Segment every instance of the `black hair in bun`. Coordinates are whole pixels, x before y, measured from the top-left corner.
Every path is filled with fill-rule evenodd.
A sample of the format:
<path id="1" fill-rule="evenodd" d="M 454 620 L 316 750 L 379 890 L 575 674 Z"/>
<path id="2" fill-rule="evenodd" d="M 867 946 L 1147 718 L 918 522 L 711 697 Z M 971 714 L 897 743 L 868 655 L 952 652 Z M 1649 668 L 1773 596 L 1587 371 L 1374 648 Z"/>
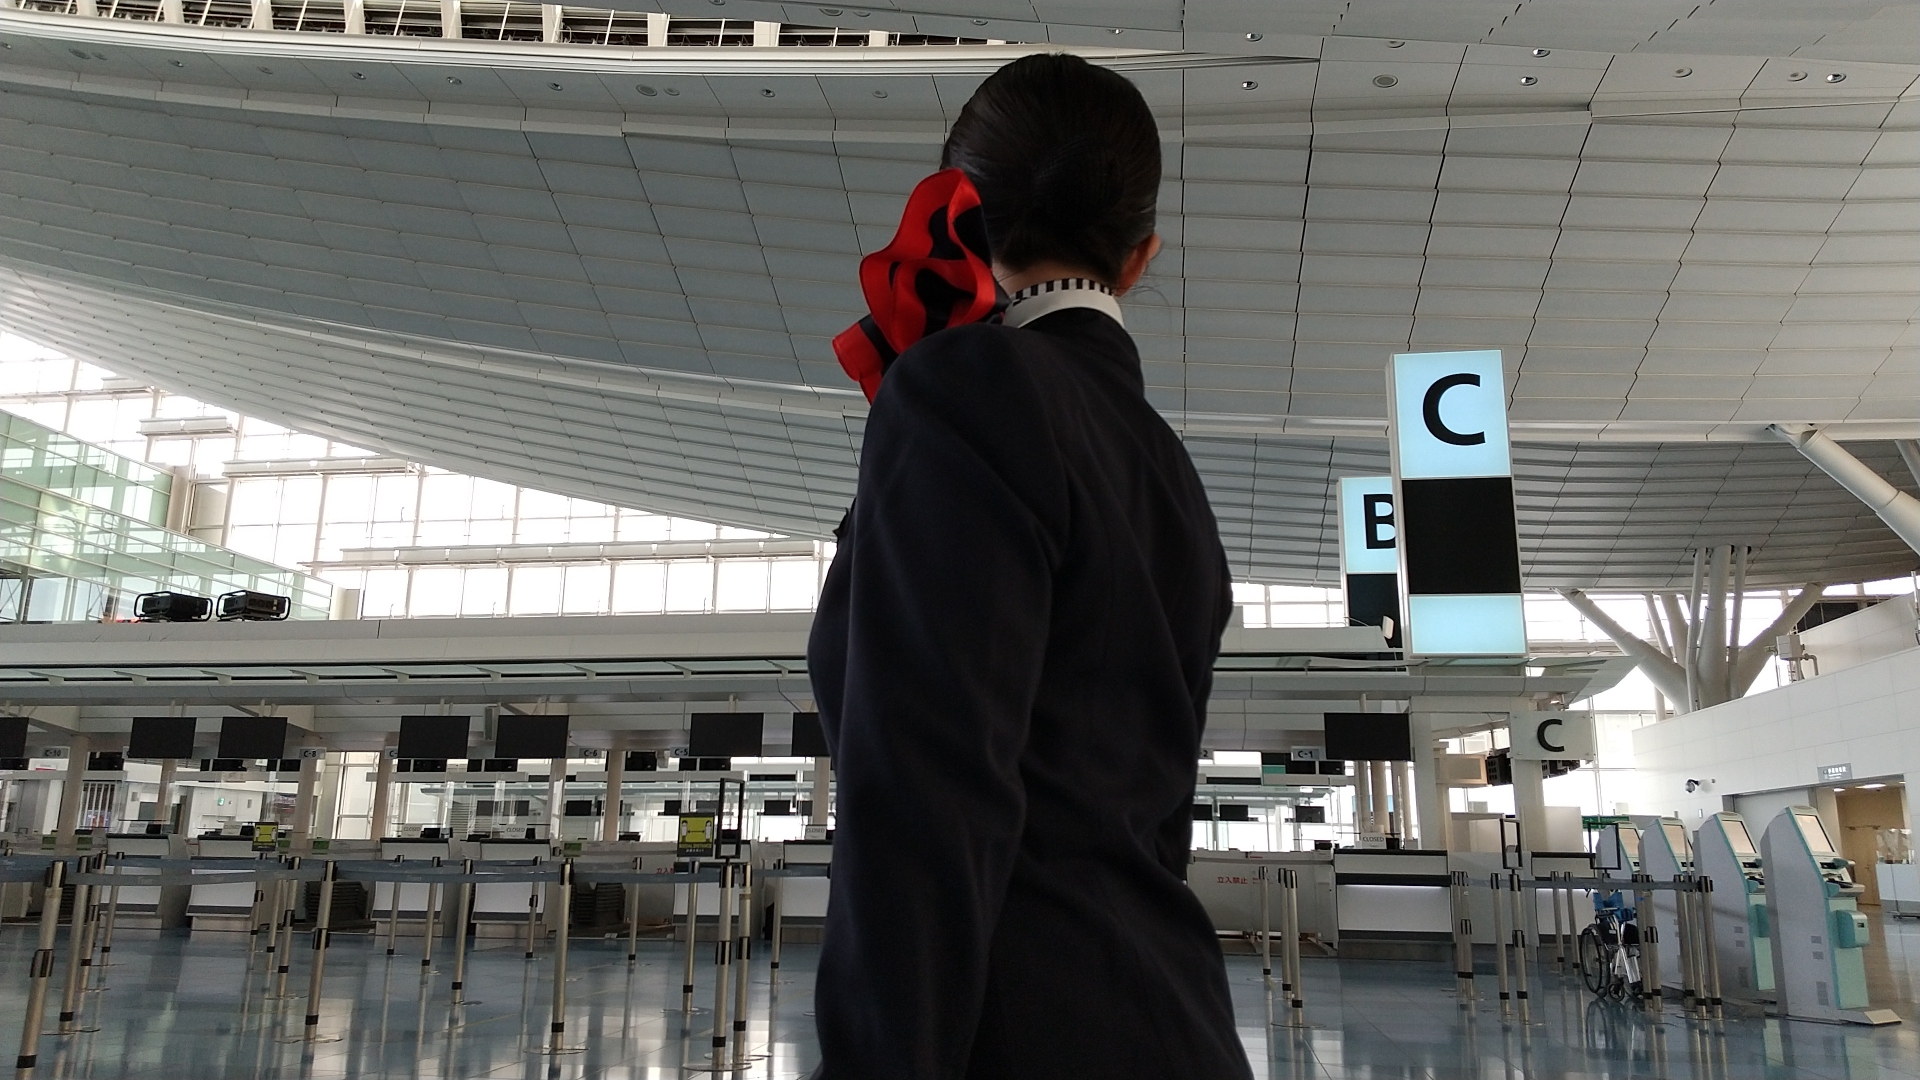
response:
<path id="1" fill-rule="evenodd" d="M 962 169 L 978 190 L 994 260 L 1015 270 L 1049 259 L 1082 269 L 1109 283 L 1118 278 L 1127 254 L 1154 231 L 1162 158 L 1156 123 L 1138 89 L 1123 76 L 1064 53 L 1033 54 L 1000 68 L 981 85 L 960 113 L 943 149 L 942 166 Z"/>

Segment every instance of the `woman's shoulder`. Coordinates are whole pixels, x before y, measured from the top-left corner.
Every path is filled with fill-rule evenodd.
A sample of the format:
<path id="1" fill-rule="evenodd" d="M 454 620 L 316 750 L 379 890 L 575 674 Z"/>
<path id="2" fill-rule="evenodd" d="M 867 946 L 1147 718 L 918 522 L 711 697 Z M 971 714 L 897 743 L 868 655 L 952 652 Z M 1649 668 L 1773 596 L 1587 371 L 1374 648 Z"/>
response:
<path id="1" fill-rule="evenodd" d="M 899 396 L 929 393 L 944 398 L 971 398 L 982 392 L 1000 396 L 1031 391 L 1030 355 L 1035 345 L 1014 329 L 996 324 L 975 323 L 943 329 L 910 346 L 890 365 L 875 403 L 877 408 L 891 387 Z"/>

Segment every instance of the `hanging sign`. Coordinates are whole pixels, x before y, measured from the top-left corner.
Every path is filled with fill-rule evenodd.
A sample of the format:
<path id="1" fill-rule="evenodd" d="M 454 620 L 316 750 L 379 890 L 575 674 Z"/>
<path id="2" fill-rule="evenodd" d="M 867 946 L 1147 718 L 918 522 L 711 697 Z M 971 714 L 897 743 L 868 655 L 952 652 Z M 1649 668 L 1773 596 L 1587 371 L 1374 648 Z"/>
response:
<path id="1" fill-rule="evenodd" d="M 1389 647 L 1400 647 L 1403 640 L 1392 476 L 1342 478 L 1339 482 L 1339 522 L 1341 566 L 1348 624 L 1382 626 Z"/>
<path id="2" fill-rule="evenodd" d="M 1510 757 L 1514 760 L 1542 761 L 1555 760 L 1591 761 L 1597 758 L 1597 740 L 1592 713 L 1583 712 L 1543 711 L 1511 713 L 1509 719 Z"/>
<path id="3" fill-rule="evenodd" d="M 1406 599 L 1406 647 L 1409 655 L 1484 657 L 1523 656 L 1527 650 L 1503 369 L 1499 350 L 1396 354 L 1389 365 L 1388 388 L 1398 562 Z"/>

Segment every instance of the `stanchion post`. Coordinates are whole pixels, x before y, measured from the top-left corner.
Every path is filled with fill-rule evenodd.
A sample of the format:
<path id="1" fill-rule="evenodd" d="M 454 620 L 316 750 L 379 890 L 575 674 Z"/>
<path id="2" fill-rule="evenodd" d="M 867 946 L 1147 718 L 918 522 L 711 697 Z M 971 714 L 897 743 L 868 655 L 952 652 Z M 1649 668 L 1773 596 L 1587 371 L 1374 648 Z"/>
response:
<path id="1" fill-rule="evenodd" d="M 1642 951 L 1641 975 L 1643 1004 L 1647 1005 L 1657 1017 L 1663 1010 L 1663 981 L 1660 966 L 1660 941 L 1652 889 L 1635 888 L 1636 912 Z M 1636 885 L 1651 884 L 1651 876 L 1643 873 L 1635 873 L 1632 878 Z"/>
<path id="2" fill-rule="evenodd" d="M 1553 914 L 1555 949 L 1555 964 L 1557 972 L 1564 975 L 1566 964 L 1566 936 L 1560 899 L 1560 880 L 1564 874 L 1555 871 L 1550 877 L 1549 898 Z M 1537 898 L 1534 906 L 1537 908 Z"/>
<path id="3" fill-rule="evenodd" d="M 693 858 L 689 863 L 690 870 L 687 888 L 686 937 L 687 942 L 683 983 L 683 1013 L 691 1010 L 695 984 L 695 953 L 697 938 L 697 918 L 699 883 L 698 879 L 699 861 Z"/>
<path id="4" fill-rule="evenodd" d="M 743 861 L 739 867 L 740 885 L 737 891 L 739 909 L 736 924 L 734 959 L 737 966 L 734 990 L 735 994 L 733 1020 L 734 1054 L 737 1060 L 743 1056 L 748 1027 L 747 1016 L 753 920 L 753 878 L 751 861 Z"/>
<path id="5" fill-rule="evenodd" d="M 1473 941 L 1468 874 L 1464 871 L 1451 871 L 1450 876 L 1450 901 L 1453 912 L 1453 940 L 1457 998 L 1464 1008 L 1474 1000 Z"/>
<path id="6" fill-rule="evenodd" d="M 552 999 L 552 1012 L 549 1036 L 549 1050 L 553 1053 L 561 1053 L 565 1027 L 565 989 L 569 940 L 573 863 L 571 859 L 563 859 L 560 866 L 557 903 L 557 919 Z"/>
<path id="7" fill-rule="evenodd" d="M 429 882 L 427 892 L 427 909 L 425 915 L 423 938 L 423 953 L 421 964 L 423 971 L 430 970 L 431 966 L 437 920 L 437 912 L 441 899 L 440 882 Z M 431 865 L 437 869 L 443 865 L 443 857 L 434 855 Z"/>
<path id="8" fill-rule="evenodd" d="M 472 880 L 464 880 L 460 885 L 459 919 L 456 929 L 455 960 L 451 986 L 451 1004 L 456 1005 L 466 1004 L 464 997 L 464 980 L 467 951 L 467 932 L 475 886 Z M 462 860 L 462 875 L 469 878 L 474 872 L 474 859 L 469 858 Z"/>
<path id="9" fill-rule="evenodd" d="M 1698 991 L 1698 974 L 1693 922 L 1695 915 L 1691 882 L 1686 874 L 1674 876 L 1672 883 L 1678 887 L 1673 891 L 1676 914 L 1677 948 L 1680 966 L 1683 1015 L 1689 1019 L 1696 1018 L 1704 1006 Z"/>
<path id="10" fill-rule="evenodd" d="M 1300 942 L 1301 938 L 1298 899 L 1298 875 L 1296 870 L 1286 868 L 1283 872 L 1284 898 L 1283 917 L 1285 985 L 1289 995 L 1289 1014 L 1290 1026 L 1304 1026 L 1304 983 L 1301 965 Z"/>
<path id="11" fill-rule="evenodd" d="M 297 900 L 303 893 L 303 883 L 296 877 L 290 877 L 284 880 L 284 892 L 276 890 L 277 902 L 281 909 L 276 914 L 276 936 L 282 940 L 276 974 L 275 998 L 288 998 L 287 988 L 293 944 L 294 923 L 297 910 Z M 301 866 L 301 857 L 295 856 L 289 859 L 288 869 L 298 871 Z"/>
<path id="12" fill-rule="evenodd" d="M 1263 864 L 1259 869 L 1259 888 L 1261 915 L 1261 948 L 1263 980 L 1270 986 L 1272 981 L 1271 937 L 1271 917 L 1269 867 Z"/>
<path id="13" fill-rule="evenodd" d="M 396 955 L 397 940 L 398 907 L 401 885 L 398 880 L 389 882 L 389 898 L 388 923 L 386 939 L 386 955 L 390 957 Z M 393 860 L 397 867 L 401 861 L 401 857 L 396 855 Z"/>
<path id="14" fill-rule="evenodd" d="M 304 1038 L 312 1042 L 318 1034 L 319 1006 L 323 982 L 326 952 L 329 941 L 330 912 L 337 871 L 337 862 L 329 861 L 325 864 L 321 881 L 313 940 L 313 955 L 310 972 L 308 1006 L 304 1021 Z"/>
<path id="15" fill-rule="evenodd" d="M 772 879 L 770 890 L 773 908 L 771 920 L 770 981 L 776 979 L 780 964 L 783 930 L 784 890 L 787 878 L 785 872 L 786 868 L 783 860 L 775 865 L 777 876 Z"/>
<path id="16" fill-rule="evenodd" d="M 81 942 L 81 991 L 86 992 L 91 985 L 94 965 L 94 953 L 100 920 L 100 899 L 104 888 L 95 884 L 87 890 L 84 932 Z M 104 856 L 95 855 L 83 859 L 84 870 L 91 875 L 98 875 L 101 871 Z M 76 915 L 77 917 L 80 897 L 76 896 Z"/>
<path id="17" fill-rule="evenodd" d="M 720 901 L 716 931 L 716 966 L 712 1042 L 715 1058 L 721 1056 L 727 1042 L 727 1024 L 731 937 L 731 914 L 733 902 L 734 865 L 729 859 L 720 862 Z"/>
<path id="18" fill-rule="evenodd" d="M 263 905 L 266 901 L 266 890 L 260 880 L 256 878 L 253 894 L 253 902 L 248 916 L 249 920 L 247 971 L 250 979 L 252 963 L 259 949 L 259 938 L 262 928 L 261 914 Z M 269 952 L 269 970 L 271 967 L 271 952 Z"/>
<path id="19" fill-rule="evenodd" d="M 1707 988 L 1712 1019 L 1717 1022 L 1724 1019 L 1721 977 L 1714 922 L 1713 883 L 1711 878 L 1703 877 L 1697 882 L 1703 893 L 1700 897 L 1701 923 L 1701 946 L 1706 962 Z"/>
<path id="20" fill-rule="evenodd" d="M 69 919 L 69 950 L 67 977 L 59 1020 L 61 1035 L 74 1033 L 78 1004 L 78 997 L 84 970 L 82 966 L 86 913 L 90 886 L 82 881 L 74 885 L 74 900 Z M 50 896 L 49 901 L 57 906 L 61 900 L 58 894 Z M 85 873 L 86 865 L 84 859 L 80 865 L 81 872 Z"/>
<path id="21" fill-rule="evenodd" d="M 1537 933 L 1537 906 L 1530 920 L 1527 906 L 1533 899 L 1531 891 L 1522 888 L 1518 871 L 1510 871 L 1508 881 L 1514 924 L 1516 972 L 1515 991 L 1520 1022 L 1524 1025 L 1530 1023 L 1528 936 L 1529 922 Z"/>
<path id="22" fill-rule="evenodd" d="M 16 1067 L 20 1076 L 30 1075 L 36 1064 L 47 993 L 54 963 L 54 950 L 57 938 L 59 899 L 64 886 L 66 863 L 57 859 L 48 864 L 45 881 L 45 889 L 38 944 L 29 964 L 29 989 Z"/>
<path id="23" fill-rule="evenodd" d="M 628 940 L 627 961 L 631 967 L 637 960 L 637 945 L 639 928 L 640 902 L 640 884 L 636 881 L 624 886 L 626 896 L 628 916 Z M 633 859 L 633 871 L 637 876 L 642 868 L 642 859 L 636 855 Z"/>
<path id="24" fill-rule="evenodd" d="M 535 883 L 529 889 L 524 960 L 531 961 L 534 957 L 534 948 L 535 928 L 538 915 L 538 903 L 541 885 Z M 536 857 L 533 864 L 537 868 L 541 861 Z"/>
<path id="25" fill-rule="evenodd" d="M 102 943 L 100 949 L 100 966 L 104 968 L 109 965 L 110 955 L 116 926 L 120 886 L 117 882 L 109 887 L 109 899 L 105 923 L 102 934 Z M 121 872 L 121 866 L 115 863 L 113 875 L 117 880 Z M 102 872 L 106 865 L 103 859 Z"/>
<path id="26" fill-rule="evenodd" d="M 1502 886 L 1499 873 L 1491 874 L 1489 884 L 1494 916 L 1494 938 L 1499 1007 L 1503 1019 L 1509 1017 L 1511 1010 L 1511 993 L 1509 981 L 1508 960 L 1509 939 L 1504 924 Z"/>

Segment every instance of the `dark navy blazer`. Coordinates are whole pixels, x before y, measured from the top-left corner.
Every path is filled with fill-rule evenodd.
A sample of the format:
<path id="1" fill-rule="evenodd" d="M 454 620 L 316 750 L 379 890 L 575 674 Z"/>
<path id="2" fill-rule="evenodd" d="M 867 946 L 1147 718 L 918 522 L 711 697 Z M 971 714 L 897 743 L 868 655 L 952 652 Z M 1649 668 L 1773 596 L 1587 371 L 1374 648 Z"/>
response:
<path id="1" fill-rule="evenodd" d="M 1021 328 L 979 324 L 944 330 L 906 351 L 887 374 L 869 415 L 854 507 L 843 526 L 809 643 L 809 668 L 839 783 L 830 906 L 816 989 L 823 1080 L 986 1078 L 1244 1078 L 1251 1074 L 1234 1026 L 1222 955 L 1208 917 L 1186 885 L 1193 794 L 1211 672 L 1232 604 L 1228 568 L 1205 493 L 1183 445 L 1145 399 L 1139 356 L 1130 335 L 1107 315 L 1081 307 L 1048 314 Z"/>

